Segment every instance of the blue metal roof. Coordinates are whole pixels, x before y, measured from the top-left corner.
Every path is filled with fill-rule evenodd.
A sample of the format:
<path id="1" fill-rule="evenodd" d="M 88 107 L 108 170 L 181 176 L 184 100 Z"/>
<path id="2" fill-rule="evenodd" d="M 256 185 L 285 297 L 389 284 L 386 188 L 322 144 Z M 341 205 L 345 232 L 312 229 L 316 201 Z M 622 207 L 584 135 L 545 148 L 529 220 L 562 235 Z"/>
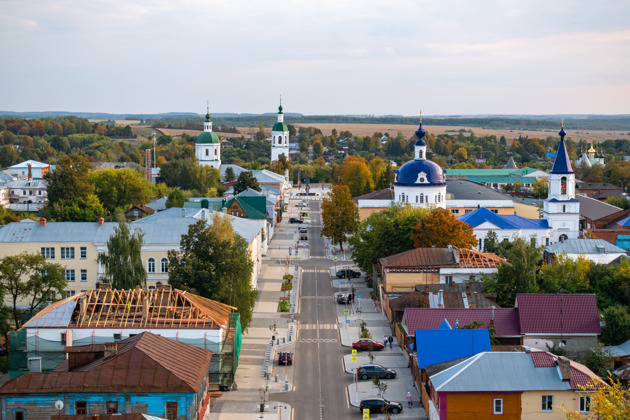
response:
<path id="1" fill-rule="evenodd" d="M 559 133 L 561 138 L 560 143 L 557 154 L 555 158 L 554 163 L 552 169 L 550 173 L 555 174 L 570 174 L 574 173 L 573 171 L 564 140 L 565 133 L 563 127 Z"/>
<path id="2" fill-rule="evenodd" d="M 396 178 L 395 185 L 406 186 L 417 186 L 415 187 L 446 185 L 444 175 L 441 167 L 437 164 L 428 160 L 413 160 L 405 163 L 399 170 L 394 172 L 397 174 Z M 418 180 L 418 176 L 421 172 L 425 172 L 427 183 L 416 183 Z"/>
<path id="3" fill-rule="evenodd" d="M 459 220 L 468 224 L 474 228 L 486 222 L 488 222 L 503 230 L 536 229 L 548 229 L 550 228 L 547 220 L 541 219 L 528 219 L 515 215 L 498 215 L 485 208 L 479 208 L 471 212 L 458 217 Z"/>
<path id="4" fill-rule="evenodd" d="M 464 357 L 491 350 L 490 344 L 489 331 L 486 329 L 453 329 L 449 330 L 441 329 L 417 329 L 415 332 L 417 346 L 418 364 L 418 368 L 423 368 L 429 365 L 440 363 L 459 358 Z"/>

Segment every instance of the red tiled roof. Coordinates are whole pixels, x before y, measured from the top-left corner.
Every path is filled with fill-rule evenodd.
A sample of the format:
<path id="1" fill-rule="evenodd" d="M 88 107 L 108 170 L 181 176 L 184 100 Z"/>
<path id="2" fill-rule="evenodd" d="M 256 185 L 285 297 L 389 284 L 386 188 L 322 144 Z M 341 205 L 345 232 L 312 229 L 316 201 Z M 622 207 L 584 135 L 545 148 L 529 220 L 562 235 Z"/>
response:
<path id="1" fill-rule="evenodd" d="M 569 360 L 570 370 L 570 379 L 569 383 L 572 390 L 588 390 L 597 389 L 608 386 L 604 381 L 593 372 L 585 366 L 575 361 Z M 535 351 L 530 354 L 535 367 L 552 367 L 557 366 L 558 356 L 545 351 Z"/>
<path id="2" fill-rule="evenodd" d="M 119 342 L 117 353 L 113 356 L 98 359 L 69 372 L 57 370 L 50 373 L 26 373 L 8 382 L 0 389 L 1 393 L 97 392 L 198 392 L 208 370 L 212 354 L 210 351 L 149 333 L 145 332 Z M 66 370 L 69 364 L 64 363 Z"/>
<path id="3" fill-rule="evenodd" d="M 467 325 L 474 321 L 480 321 L 486 329 L 491 319 L 491 309 L 481 308 L 457 309 L 410 308 L 405 309 L 406 324 L 410 334 L 414 335 L 416 329 L 437 329 L 445 318 L 454 329 L 457 321 L 459 322 L 459 326 Z M 520 334 L 517 309 L 511 308 L 495 308 L 495 324 L 497 336 L 516 336 Z"/>
<path id="4" fill-rule="evenodd" d="M 551 367 L 556 366 L 556 357 L 550 353 L 543 351 L 535 351 L 531 352 L 531 356 L 533 363 L 535 367 Z"/>
<path id="5" fill-rule="evenodd" d="M 518 309 L 518 313 L 521 333 L 526 334 L 549 333 L 558 334 L 562 333 L 571 334 L 601 334 L 597 303 L 595 294 L 517 294 L 515 305 Z"/>

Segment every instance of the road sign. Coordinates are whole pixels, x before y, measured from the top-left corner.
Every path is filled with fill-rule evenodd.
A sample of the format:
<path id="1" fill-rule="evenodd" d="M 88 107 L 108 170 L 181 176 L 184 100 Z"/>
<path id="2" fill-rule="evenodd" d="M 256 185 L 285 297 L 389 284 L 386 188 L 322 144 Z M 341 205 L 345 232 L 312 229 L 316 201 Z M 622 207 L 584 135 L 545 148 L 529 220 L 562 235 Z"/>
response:
<path id="1" fill-rule="evenodd" d="M 359 299 L 361 299 L 361 296 L 359 295 L 356 297 Z"/>
<path id="2" fill-rule="evenodd" d="M 349 315 L 349 310 L 347 309 L 344 310 L 344 315 Z"/>
<path id="3" fill-rule="evenodd" d="M 346 323 L 349 324 L 350 322 L 350 320 L 346 320 Z"/>
<path id="4" fill-rule="evenodd" d="M 368 409 L 363 409 L 363 420 L 369 420 L 369 418 L 370 410 Z"/>
<path id="5" fill-rule="evenodd" d="M 351 359 L 352 362 L 357 362 L 357 356 L 352 356 Z"/>
<path id="6" fill-rule="evenodd" d="M 337 257 L 333 257 L 335 258 L 333 259 L 335 263 L 338 261 Z"/>
<path id="7" fill-rule="evenodd" d="M 358 354 L 357 353 L 357 350 L 356 349 L 352 349 L 352 350 L 351 354 L 354 355 Z"/>
<path id="8" fill-rule="evenodd" d="M 289 304 L 288 307 L 289 309 L 292 308 L 292 304 Z"/>

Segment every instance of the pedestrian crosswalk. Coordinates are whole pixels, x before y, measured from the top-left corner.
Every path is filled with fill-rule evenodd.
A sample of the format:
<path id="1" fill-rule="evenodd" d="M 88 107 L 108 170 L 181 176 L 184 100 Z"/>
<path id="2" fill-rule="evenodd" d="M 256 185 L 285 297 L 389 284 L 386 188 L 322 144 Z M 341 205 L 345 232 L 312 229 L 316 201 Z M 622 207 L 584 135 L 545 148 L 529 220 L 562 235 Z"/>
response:
<path id="1" fill-rule="evenodd" d="M 330 270 L 322 269 L 302 269 L 302 272 L 305 273 L 330 273 Z"/>
<path id="2" fill-rule="evenodd" d="M 329 343 L 335 343 L 339 341 L 336 339 L 299 339 L 298 342 L 303 343 L 312 343 L 316 342 Z"/>
<path id="3" fill-rule="evenodd" d="M 321 329 L 338 329 L 338 324 L 327 324 L 312 323 L 308 324 L 300 324 L 300 329 L 308 330 Z"/>
<path id="4" fill-rule="evenodd" d="M 325 300 L 329 299 L 333 299 L 333 297 L 331 296 L 301 296 L 301 299 L 321 299 Z"/>

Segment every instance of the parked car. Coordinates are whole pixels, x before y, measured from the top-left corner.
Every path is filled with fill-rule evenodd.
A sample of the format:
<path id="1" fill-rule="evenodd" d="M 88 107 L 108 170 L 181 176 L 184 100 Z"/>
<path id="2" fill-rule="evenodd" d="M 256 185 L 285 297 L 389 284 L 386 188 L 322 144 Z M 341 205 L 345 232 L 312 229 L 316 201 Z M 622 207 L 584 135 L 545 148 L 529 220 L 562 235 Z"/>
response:
<path id="1" fill-rule="evenodd" d="M 341 269 L 343 270 L 338 270 L 336 273 L 336 277 L 339 278 L 350 278 L 354 277 L 357 278 L 361 276 L 361 273 L 357 271 L 350 269 Z"/>
<path id="2" fill-rule="evenodd" d="M 293 353 L 289 352 L 280 352 L 278 356 L 278 361 L 280 365 L 292 365 L 293 357 Z"/>
<path id="3" fill-rule="evenodd" d="M 307 205 L 307 203 L 305 202 L 300 202 L 296 204 L 296 207 L 306 207 Z"/>
<path id="4" fill-rule="evenodd" d="M 357 377 L 364 380 L 372 378 L 377 378 L 392 379 L 396 377 L 397 373 L 395 370 L 383 367 L 382 365 L 374 364 L 367 364 L 359 367 L 357 371 Z"/>
<path id="5" fill-rule="evenodd" d="M 347 304 L 351 302 L 352 300 L 352 294 L 350 293 L 339 293 L 337 296 L 337 302 L 340 304 Z"/>
<path id="6" fill-rule="evenodd" d="M 390 401 L 380 397 L 371 397 L 362 400 L 359 407 L 360 412 L 363 412 L 363 409 L 370 409 L 370 414 L 377 413 L 384 413 L 387 406 L 389 412 L 395 414 L 402 412 L 402 404 L 398 402 Z"/>
<path id="7" fill-rule="evenodd" d="M 376 341 L 372 339 L 361 339 L 352 343 L 354 344 L 352 345 L 353 349 L 362 350 L 367 350 L 370 348 L 375 351 L 379 351 L 384 349 L 384 344 Z"/>
<path id="8" fill-rule="evenodd" d="M 300 234 L 301 233 L 306 233 L 308 232 L 308 228 L 305 226 L 301 227 L 299 229 Z"/>
<path id="9" fill-rule="evenodd" d="M 303 241 L 307 241 L 308 239 L 308 237 L 306 233 L 301 233 L 300 236 L 300 240 Z"/>
<path id="10" fill-rule="evenodd" d="M 299 223 L 299 224 L 303 223 L 303 221 L 297 218 L 290 218 L 289 221 L 289 223 Z"/>

